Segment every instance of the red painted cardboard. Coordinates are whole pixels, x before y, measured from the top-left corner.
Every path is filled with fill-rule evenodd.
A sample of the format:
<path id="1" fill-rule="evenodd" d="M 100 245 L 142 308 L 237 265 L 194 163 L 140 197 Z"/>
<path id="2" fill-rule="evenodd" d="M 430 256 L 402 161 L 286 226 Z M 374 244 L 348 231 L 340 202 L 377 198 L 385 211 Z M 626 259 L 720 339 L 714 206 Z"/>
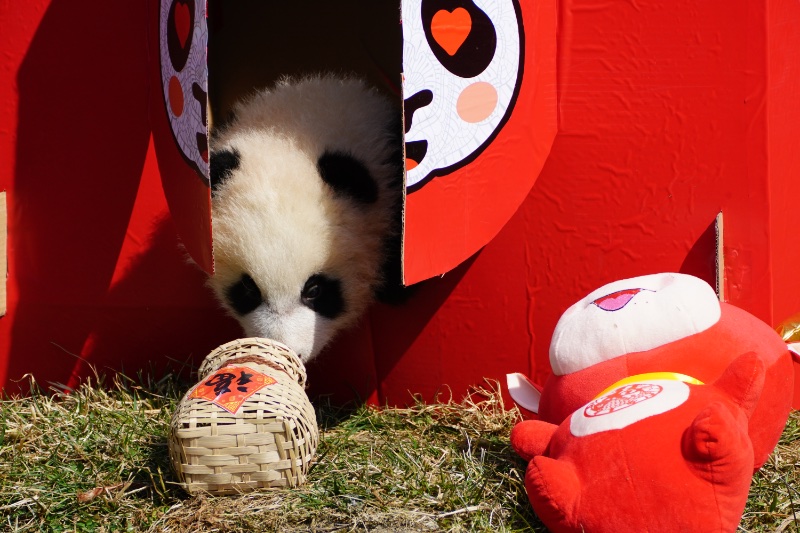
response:
<path id="1" fill-rule="evenodd" d="M 480 220 L 490 222 L 479 240 L 494 239 L 444 276 L 424 281 L 405 307 L 376 306 L 357 328 L 342 337 L 308 369 L 315 393 L 403 404 L 411 391 L 429 399 L 449 388 L 457 398 L 485 377 L 496 378 L 518 370 L 543 382 L 549 371 L 547 352 L 553 327 L 566 306 L 611 280 L 669 270 L 693 273 L 714 284 L 715 252 L 713 224 L 718 212 L 724 212 L 724 282 L 728 301 L 773 324 L 800 311 L 800 277 L 795 275 L 800 249 L 792 243 L 797 225 L 792 208 L 800 194 L 794 126 L 800 122 L 800 60 L 799 5 L 791 0 L 734 2 L 720 6 L 686 1 L 599 4 L 586 0 L 565 0 L 548 16 L 545 3 L 521 1 L 523 21 L 555 23 L 557 133 L 538 175 L 535 161 L 547 145 L 535 135 L 541 120 L 533 116 L 546 86 L 522 86 L 512 114 L 493 141 L 501 144 L 515 126 L 529 164 L 520 179 L 530 184 L 507 203 L 487 198 L 484 170 L 505 181 L 518 175 L 491 144 L 473 162 L 481 173 L 463 170 L 435 178 L 409 195 L 407 217 L 423 206 L 428 188 L 449 194 L 457 184 L 477 180 L 477 189 L 444 197 L 460 210 L 482 203 L 513 211 L 512 204 L 523 202 L 502 229 L 492 210 L 464 222 L 437 246 L 465 252 Z M 177 246 L 176 225 L 161 189 L 171 189 L 168 144 L 174 142 L 165 112 L 157 32 L 159 4 L 106 3 L 83 7 L 63 0 L 34 0 L 0 10 L 2 57 L 0 83 L 0 188 L 8 193 L 8 313 L 0 319 L 0 384 L 11 391 L 27 372 L 39 381 L 72 384 L 92 373 L 86 363 L 132 374 L 151 365 L 196 363 L 214 347 L 242 334 L 203 288 L 204 276 Z M 202 185 L 196 171 L 174 179 Z M 438 271 L 429 258 L 419 256 L 423 268 Z M 172 163 L 188 165 L 176 149 Z M 178 218 L 180 208 L 170 199 L 169 206 Z M 527 104 L 532 116 L 516 116 Z M 544 67 L 536 61 L 525 71 Z"/>
<path id="2" fill-rule="evenodd" d="M 64 0 L 38 0 L 0 9 L 3 74 L 0 78 L 0 189 L 8 193 L 8 313 L 0 319 L 0 385 L 10 392 L 27 389 L 25 376 L 31 373 L 45 389 L 52 383 L 71 385 L 92 374 L 89 363 L 103 373 L 121 369 L 132 376 L 145 369 L 159 376 L 167 365 L 179 369 L 189 357 L 202 357 L 212 347 L 238 335 L 234 322 L 223 316 L 214 300 L 202 288 L 204 277 L 198 268 L 186 263 L 186 252 L 179 248 L 174 224 L 167 211 L 153 145 L 151 77 L 151 51 L 158 49 L 147 40 L 157 35 L 148 26 L 150 16 L 145 3 L 124 5 L 112 3 L 78 6 Z"/>
<path id="3" fill-rule="evenodd" d="M 766 62 L 795 55 L 797 34 L 785 30 L 780 20 L 796 20 L 800 7 L 792 2 L 727 4 L 726 9 L 689 2 L 660 2 L 643 5 L 567 1 L 560 4 L 558 33 L 559 130 L 549 156 L 530 194 L 503 230 L 477 256 L 437 311 L 426 315 L 425 325 L 402 356 L 387 361 L 382 379 L 387 396 L 401 402 L 410 383 L 428 399 L 446 382 L 460 391 L 483 375 L 499 376 L 501 367 L 523 372 L 529 367 L 540 384 L 549 373 L 548 349 L 553 329 L 563 310 L 592 290 L 612 280 L 663 271 L 694 273 L 713 284 L 715 263 L 712 225 L 718 211 L 725 214 L 724 255 L 727 299 L 773 325 L 791 312 L 777 313 L 778 307 L 800 307 L 800 277 L 781 274 L 780 289 L 774 276 L 794 263 L 797 249 L 785 250 L 786 233 L 797 226 L 783 205 L 800 194 L 800 182 L 784 174 L 797 169 L 796 161 L 784 147 L 781 163 L 769 154 L 793 141 L 794 133 L 771 134 L 769 112 L 780 112 L 772 99 L 800 81 L 799 62 L 780 61 L 780 70 L 769 70 Z M 782 97 L 785 124 L 800 119 L 798 104 Z M 783 193 L 779 202 L 771 192 L 776 186 Z"/>
<path id="4" fill-rule="evenodd" d="M 556 129 L 555 40 L 555 1 L 528 3 L 506 0 L 479 7 L 471 3 L 458 3 L 404 2 L 401 12 L 405 42 L 403 84 L 405 104 L 407 154 L 413 168 L 408 168 L 408 192 L 404 221 L 404 280 L 408 285 L 449 271 L 485 245 L 509 219 L 530 189 L 547 156 Z M 156 113 L 155 126 L 163 131 L 163 116 L 168 117 L 173 141 L 186 164 L 181 165 L 172 146 L 161 146 L 171 138 L 159 130 L 156 139 L 166 196 L 188 251 L 208 273 L 213 267 L 210 237 L 209 208 L 208 175 L 207 113 L 204 108 L 208 89 L 208 71 L 204 44 L 208 39 L 204 4 L 193 0 L 160 2 L 159 43 L 164 115 Z M 424 158 L 414 155 L 413 145 L 425 144 Z M 416 98 L 429 96 L 431 101 L 428 105 L 413 104 Z"/>

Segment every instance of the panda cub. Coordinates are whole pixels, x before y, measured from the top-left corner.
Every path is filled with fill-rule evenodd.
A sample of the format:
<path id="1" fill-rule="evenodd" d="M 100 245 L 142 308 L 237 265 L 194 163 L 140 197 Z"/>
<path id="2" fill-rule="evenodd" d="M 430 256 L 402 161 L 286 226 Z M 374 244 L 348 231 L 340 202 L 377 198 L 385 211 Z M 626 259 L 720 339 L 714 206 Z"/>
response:
<path id="1" fill-rule="evenodd" d="M 223 306 L 240 322 L 247 336 L 267 337 L 287 344 L 305 361 L 315 357 L 337 332 L 354 323 L 378 294 L 390 287 L 399 287 L 399 234 L 403 176 L 400 117 L 388 101 L 359 80 L 326 76 L 280 81 L 274 88 L 259 92 L 235 106 L 232 121 L 213 134 L 210 166 L 215 272 L 208 282 Z"/>

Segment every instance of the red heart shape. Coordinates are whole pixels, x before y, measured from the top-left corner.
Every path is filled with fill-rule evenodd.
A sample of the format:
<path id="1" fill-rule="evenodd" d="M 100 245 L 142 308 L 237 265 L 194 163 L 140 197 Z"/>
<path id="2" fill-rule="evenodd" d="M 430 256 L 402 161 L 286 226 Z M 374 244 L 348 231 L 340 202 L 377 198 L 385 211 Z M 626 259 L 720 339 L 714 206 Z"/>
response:
<path id="1" fill-rule="evenodd" d="M 174 21 L 176 33 L 180 42 L 181 48 L 185 48 L 190 32 L 190 20 L 191 22 L 190 9 L 187 3 L 177 2 L 175 6 L 174 15 Z"/>
<path id="2" fill-rule="evenodd" d="M 469 13 L 466 9 L 459 7 L 450 12 L 445 10 L 441 10 L 435 13 L 431 22 L 431 32 L 434 39 L 450 56 L 454 55 L 465 41 L 470 33 L 472 25 L 471 17 Z"/>

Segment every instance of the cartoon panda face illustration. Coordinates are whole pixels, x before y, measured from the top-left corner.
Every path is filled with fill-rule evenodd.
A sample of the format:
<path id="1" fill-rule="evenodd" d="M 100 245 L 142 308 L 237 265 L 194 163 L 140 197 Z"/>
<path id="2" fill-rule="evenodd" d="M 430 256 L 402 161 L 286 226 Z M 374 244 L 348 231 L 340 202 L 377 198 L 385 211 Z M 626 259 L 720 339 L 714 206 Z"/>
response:
<path id="1" fill-rule="evenodd" d="M 160 54 L 162 83 L 167 114 L 175 140 L 183 156 L 208 185 L 208 148 L 207 125 L 207 68 L 205 52 L 208 34 L 205 13 L 205 2 L 201 0 L 162 0 L 160 10 Z"/>
<path id="2" fill-rule="evenodd" d="M 417 189 L 434 177 L 445 175 L 475 159 L 494 138 L 507 120 L 514 105 L 522 77 L 524 37 L 518 0 L 402 0 L 403 31 L 403 80 L 407 187 L 410 192 Z"/>

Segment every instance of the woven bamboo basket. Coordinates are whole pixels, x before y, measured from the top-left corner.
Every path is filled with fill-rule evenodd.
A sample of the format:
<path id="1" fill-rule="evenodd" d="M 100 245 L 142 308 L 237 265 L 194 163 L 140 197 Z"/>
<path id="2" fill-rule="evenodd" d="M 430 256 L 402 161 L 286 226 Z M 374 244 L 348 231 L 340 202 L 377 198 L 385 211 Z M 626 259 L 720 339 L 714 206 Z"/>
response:
<path id="1" fill-rule="evenodd" d="M 204 491 L 214 494 L 229 494 L 270 487 L 294 487 L 303 483 L 318 443 L 319 436 L 314 410 L 305 392 L 306 374 L 302 363 L 295 353 L 284 345 L 268 339 L 246 338 L 222 345 L 207 356 L 199 370 L 200 382 L 183 397 L 171 420 L 169 444 L 172 463 L 180 480 L 189 493 Z"/>

